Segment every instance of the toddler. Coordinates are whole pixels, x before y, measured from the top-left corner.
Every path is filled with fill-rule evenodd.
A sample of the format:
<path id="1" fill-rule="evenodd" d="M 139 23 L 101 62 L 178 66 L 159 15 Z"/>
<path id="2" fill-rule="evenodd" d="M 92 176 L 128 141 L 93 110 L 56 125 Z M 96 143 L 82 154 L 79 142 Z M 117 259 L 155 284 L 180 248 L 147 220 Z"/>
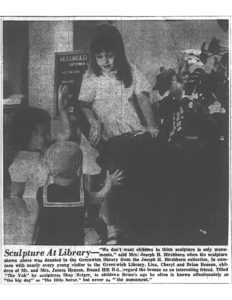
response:
<path id="1" fill-rule="evenodd" d="M 39 188 L 37 195 L 37 199 L 39 206 L 38 231 L 36 238 L 36 244 L 43 245 L 84 245 L 84 218 L 87 207 L 91 206 L 98 205 L 102 202 L 107 201 L 113 187 L 120 184 L 123 177 L 122 172 L 116 171 L 111 176 L 108 172 L 105 183 L 100 192 L 92 193 L 84 190 L 83 184 L 82 165 L 82 161 L 83 157 L 82 152 L 78 145 L 74 142 L 63 141 L 54 144 L 48 149 L 45 155 L 45 163 L 48 169 L 49 176 L 47 182 L 44 186 Z"/>

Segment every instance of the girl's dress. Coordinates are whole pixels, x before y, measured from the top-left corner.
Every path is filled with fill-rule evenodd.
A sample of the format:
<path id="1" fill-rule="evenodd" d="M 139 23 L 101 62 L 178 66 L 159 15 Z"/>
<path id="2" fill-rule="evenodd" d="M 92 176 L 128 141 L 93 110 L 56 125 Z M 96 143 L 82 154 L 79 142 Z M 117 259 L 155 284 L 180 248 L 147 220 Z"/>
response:
<path id="1" fill-rule="evenodd" d="M 23 196 L 23 198 L 27 206 L 28 214 L 27 216 L 21 217 L 17 215 L 17 220 L 14 220 L 13 224 L 16 226 L 14 236 L 15 243 L 20 244 L 32 244 L 34 240 L 34 235 L 38 214 L 38 205 L 36 199 L 36 195 L 38 188 L 46 183 L 48 174 L 47 169 L 44 164 L 42 159 L 40 153 L 36 152 L 23 151 L 19 151 L 9 168 L 10 177 L 12 182 L 25 184 L 25 190 Z"/>
<path id="2" fill-rule="evenodd" d="M 25 191 L 23 197 L 28 207 L 29 208 L 33 208 L 36 204 L 35 198 L 36 200 L 36 195 L 38 188 L 46 183 L 48 172 L 43 162 L 43 157 L 42 159 L 40 152 L 19 151 L 13 162 L 9 168 L 9 172 L 11 177 L 11 181 L 19 183 L 25 183 Z"/>
<path id="3" fill-rule="evenodd" d="M 123 82 L 118 81 L 113 71 L 110 75 L 104 74 L 98 77 L 89 70 L 84 75 L 79 96 L 79 100 L 91 103 L 93 111 L 97 116 L 103 125 L 103 137 L 107 140 L 112 137 L 120 135 L 124 133 L 140 131 L 145 131 L 145 129 L 142 125 L 134 105 L 133 100 L 134 95 L 138 95 L 144 92 L 151 92 L 151 87 L 149 83 L 140 71 L 133 65 L 131 66 L 133 81 L 130 87 L 125 88 Z M 84 154 L 83 161 L 83 167 L 84 173 L 94 174 L 94 172 L 90 173 L 89 171 L 99 168 L 95 161 L 98 155 L 97 151 L 88 144 L 84 138 L 81 145 Z"/>
<path id="4" fill-rule="evenodd" d="M 97 76 L 89 71 L 84 75 L 79 97 L 79 100 L 87 102 L 92 104 L 92 109 L 103 125 L 103 136 L 107 139 L 114 136 L 122 134 L 122 133 L 138 131 L 144 131 L 144 128 L 141 123 L 133 103 L 133 94 L 138 95 L 144 92 L 150 92 L 151 88 L 149 83 L 139 70 L 132 64 L 132 73 L 133 81 L 130 87 L 125 88 L 123 82 L 118 81 L 113 71 L 110 75 L 105 74 Z"/>

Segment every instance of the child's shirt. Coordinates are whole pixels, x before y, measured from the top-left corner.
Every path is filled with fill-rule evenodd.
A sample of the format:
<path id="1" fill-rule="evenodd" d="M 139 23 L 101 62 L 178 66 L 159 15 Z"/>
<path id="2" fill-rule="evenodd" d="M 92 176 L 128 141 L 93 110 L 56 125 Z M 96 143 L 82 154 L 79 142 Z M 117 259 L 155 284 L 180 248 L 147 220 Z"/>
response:
<path id="1" fill-rule="evenodd" d="M 122 134 L 122 133 L 138 131 L 144 131 L 144 127 L 142 126 L 132 101 L 133 97 L 133 94 L 138 95 L 144 92 L 150 92 L 151 88 L 149 83 L 139 70 L 133 65 L 131 65 L 133 81 L 130 87 L 125 88 L 123 83 L 116 78 L 114 74 L 109 75 L 105 74 L 98 76 L 89 71 L 84 75 L 79 97 L 79 100 L 87 102 L 92 104 L 92 108 L 94 112 L 103 124 L 103 136 L 107 139 L 114 136 Z"/>
<path id="2" fill-rule="evenodd" d="M 39 187 L 44 185 L 47 180 L 48 172 L 40 153 L 36 152 L 23 151 L 19 151 L 19 152 L 13 161 L 9 168 L 10 177 L 12 182 L 25 183 L 25 189 L 23 197 L 29 209 L 33 205 L 37 202 L 31 200 L 36 198 L 36 194 Z"/>
<path id="3" fill-rule="evenodd" d="M 14 240 L 16 244 L 32 244 L 34 240 L 34 235 L 38 214 L 38 205 L 36 199 L 36 195 L 38 188 L 46 183 L 48 174 L 47 169 L 43 163 L 43 160 L 39 152 L 20 151 L 15 158 L 9 168 L 10 177 L 12 182 L 19 183 L 25 183 L 25 188 L 23 198 L 27 206 L 28 214 L 27 216 L 21 217 L 17 214 L 14 220 L 13 228 L 17 228 L 14 234 Z M 8 216 L 10 221 L 11 216 Z"/>
<path id="4" fill-rule="evenodd" d="M 37 199 L 39 206 L 38 231 L 36 239 L 36 244 L 43 245 L 84 245 L 84 218 L 85 214 L 84 199 L 85 195 L 84 194 L 83 185 L 75 181 L 75 182 L 67 186 L 61 186 L 54 184 L 45 185 L 44 187 L 40 187 L 37 194 Z"/>

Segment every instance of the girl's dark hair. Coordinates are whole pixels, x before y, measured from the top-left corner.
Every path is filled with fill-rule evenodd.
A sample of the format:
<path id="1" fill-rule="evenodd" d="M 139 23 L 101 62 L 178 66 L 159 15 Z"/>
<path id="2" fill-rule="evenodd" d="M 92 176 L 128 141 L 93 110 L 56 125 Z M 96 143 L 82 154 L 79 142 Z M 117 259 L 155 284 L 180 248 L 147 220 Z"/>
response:
<path id="1" fill-rule="evenodd" d="M 124 83 L 124 85 L 127 89 L 132 83 L 132 75 L 131 68 L 126 57 L 125 50 L 122 37 L 118 30 L 115 26 L 107 24 L 103 24 L 96 27 L 93 40 L 90 44 L 90 52 L 91 56 L 90 67 L 93 73 L 97 76 L 102 75 L 102 70 L 98 65 L 95 56 L 103 51 L 110 52 L 108 51 L 113 51 L 115 55 L 114 67 L 116 72 L 116 78 Z"/>
<path id="2" fill-rule="evenodd" d="M 27 150 L 32 136 L 33 131 L 36 130 L 36 125 L 41 124 L 46 125 L 50 127 L 50 123 L 51 119 L 49 113 L 42 109 L 34 107 L 28 107 L 26 108 L 21 108 L 17 111 L 13 117 L 10 125 L 9 136 L 9 144 L 12 149 L 16 151 L 23 150 Z"/>

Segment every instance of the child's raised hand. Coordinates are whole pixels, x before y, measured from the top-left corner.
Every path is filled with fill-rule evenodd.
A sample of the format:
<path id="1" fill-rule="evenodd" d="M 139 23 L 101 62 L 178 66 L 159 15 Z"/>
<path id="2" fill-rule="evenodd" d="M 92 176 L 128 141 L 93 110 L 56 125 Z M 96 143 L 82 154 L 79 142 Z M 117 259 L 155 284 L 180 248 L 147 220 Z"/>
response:
<path id="1" fill-rule="evenodd" d="M 111 186 L 116 186 L 124 184 L 123 183 L 123 181 L 125 178 L 124 172 L 122 170 L 118 170 L 118 168 L 114 173 L 110 174 L 108 170 L 107 173 L 106 181 L 110 182 L 113 185 Z"/>
<path id="2" fill-rule="evenodd" d="M 59 110 L 65 109 L 67 106 L 69 98 L 69 94 L 68 87 L 69 86 L 61 84 L 58 91 L 58 106 Z"/>

